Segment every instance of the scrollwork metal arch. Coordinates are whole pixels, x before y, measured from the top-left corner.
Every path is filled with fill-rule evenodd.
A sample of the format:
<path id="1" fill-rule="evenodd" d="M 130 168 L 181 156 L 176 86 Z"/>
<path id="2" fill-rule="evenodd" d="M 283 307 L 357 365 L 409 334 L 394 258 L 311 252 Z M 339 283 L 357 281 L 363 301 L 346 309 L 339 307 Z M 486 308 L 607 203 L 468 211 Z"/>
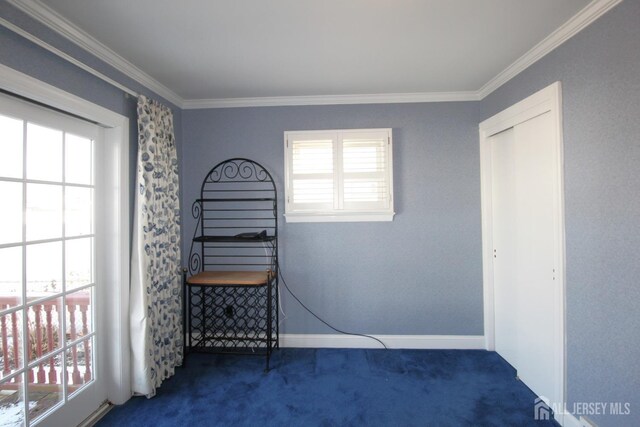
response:
<path id="1" fill-rule="evenodd" d="M 252 160 L 244 158 L 232 158 L 219 163 L 210 170 L 203 182 L 201 190 L 204 191 L 206 185 L 209 184 L 239 179 L 248 181 L 252 179 L 259 182 L 272 183 L 274 192 L 276 190 L 274 180 L 270 173 L 260 164 Z"/>

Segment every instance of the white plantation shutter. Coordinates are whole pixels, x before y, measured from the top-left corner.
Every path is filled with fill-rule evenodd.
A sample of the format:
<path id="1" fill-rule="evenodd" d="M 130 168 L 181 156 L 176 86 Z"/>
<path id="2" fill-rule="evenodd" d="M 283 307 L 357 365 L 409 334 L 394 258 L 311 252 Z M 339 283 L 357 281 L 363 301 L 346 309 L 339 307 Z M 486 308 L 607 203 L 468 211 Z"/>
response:
<path id="1" fill-rule="evenodd" d="M 389 207 L 390 197 L 388 171 L 388 161 L 387 148 L 390 143 L 386 132 L 379 132 L 375 133 L 356 133 L 344 136 L 342 142 L 343 188 L 343 209 L 383 209 Z"/>
<path id="2" fill-rule="evenodd" d="M 299 210 L 309 210 L 332 209 L 334 205 L 335 166 L 335 135 L 329 135 L 291 135 L 289 140 L 291 156 L 290 182 L 291 186 L 288 196 L 289 204 Z"/>
<path id="3" fill-rule="evenodd" d="M 286 212 L 287 221 L 391 221 L 393 216 L 392 153 L 391 129 L 370 129 L 364 130 L 309 131 L 285 132 Z"/>

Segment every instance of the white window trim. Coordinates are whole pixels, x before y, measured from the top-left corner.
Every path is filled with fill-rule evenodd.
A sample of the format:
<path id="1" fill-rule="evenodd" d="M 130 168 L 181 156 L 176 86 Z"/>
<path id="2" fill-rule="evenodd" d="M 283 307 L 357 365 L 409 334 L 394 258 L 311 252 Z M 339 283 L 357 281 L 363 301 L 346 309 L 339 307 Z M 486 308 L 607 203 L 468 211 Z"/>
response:
<path id="1" fill-rule="evenodd" d="M 385 222 L 392 221 L 395 214 L 394 209 L 393 172 L 393 151 L 392 128 L 371 128 L 365 129 L 314 130 L 310 131 L 284 131 L 285 170 L 285 214 L 286 222 Z M 341 197 L 343 182 L 338 183 L 339 189 L 335 195 L 334 209 L 315 209 L 295 210 L 291 204 L 292 182 L 291 172 L 292 164 L 292 149 L 289 145 L 289 137 L 293 134 L 299 134 L 324 136 L 335 133 L 335 150 L 334 155 L 336 155 L 334 176 L 341 175 L 338 171 L 342 166 L 342 155 L 341 151 L 343 137 L 349 134 L 359 134 L 385 131 L 388 139 L 388 146 L 386 154 L 386 166 L 385 171 L 389 188 L 389 207 L 384 209 L 342 209 L 343 201 Z"/>
<path id="2" fill-rule="evenodd" d="M 102 202 L 102 206 L 109 206 L 101 213 L 113 219 L 103 231 L 106 243 L 102 249 L 107 256 L 102 269 L 104 284 L 113 292 L 105 292 L 102 299 L 106 317 L 109 321 L 103 323 L 105 327 L 102 334 L 104 340 L 101 347 L 109 353 L 104 355 L 108 362 L 105 368 L 107 393 L 108 400 L 116 404 L 121 404 L 131 398 L 128 307 L 129 303 L 130 212 L 129 189 L 130 185 L 129 170 L 129 119 L 119 114 L 48 84 L 4 65 L 0 63 L 0 88 L 10 92 L 95 122 L 104 127 L 104 150 L 101 154 L 101 160 L 107 173 L 103 184 L 109 188 L 108 201 Z"/>

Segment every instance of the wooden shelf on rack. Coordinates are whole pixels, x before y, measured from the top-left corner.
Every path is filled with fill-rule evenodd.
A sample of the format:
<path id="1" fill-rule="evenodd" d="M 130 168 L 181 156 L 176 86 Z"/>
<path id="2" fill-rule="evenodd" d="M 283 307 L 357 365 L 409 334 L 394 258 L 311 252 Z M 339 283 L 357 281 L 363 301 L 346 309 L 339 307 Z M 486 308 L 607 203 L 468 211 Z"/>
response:
<path id="1" fill-rule="evenodd" d="M 204 271 L 192 276 L 187 279 L 187 285 L 208 286 L 265 286 L 274 275 L 270 270 L 266 271 Z"/>

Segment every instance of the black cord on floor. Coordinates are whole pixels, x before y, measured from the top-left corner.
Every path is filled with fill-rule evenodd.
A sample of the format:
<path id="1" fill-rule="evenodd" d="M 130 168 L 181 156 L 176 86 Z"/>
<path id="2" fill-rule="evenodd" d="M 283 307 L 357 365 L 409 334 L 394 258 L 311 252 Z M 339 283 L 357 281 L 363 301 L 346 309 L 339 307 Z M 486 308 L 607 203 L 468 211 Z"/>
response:
<path id="1" fill-rule="evenodd" d="M 285 287 L 288 292 L 303 308 L 317 319 L 328 327 L 337 332 L 345 335 L 365 337 L 376 341 L 380 343 L 385 349 L 389 349 L 384 343 L 384 342 L 377 338 L 373 336 L 365 334 L 347 332 L 336 328 L 321 318 L 305 305 L 292 291 L 288 286 L 281 271 L 280 265 L 277 265 L 278 272 L 281 279 Z"/>

